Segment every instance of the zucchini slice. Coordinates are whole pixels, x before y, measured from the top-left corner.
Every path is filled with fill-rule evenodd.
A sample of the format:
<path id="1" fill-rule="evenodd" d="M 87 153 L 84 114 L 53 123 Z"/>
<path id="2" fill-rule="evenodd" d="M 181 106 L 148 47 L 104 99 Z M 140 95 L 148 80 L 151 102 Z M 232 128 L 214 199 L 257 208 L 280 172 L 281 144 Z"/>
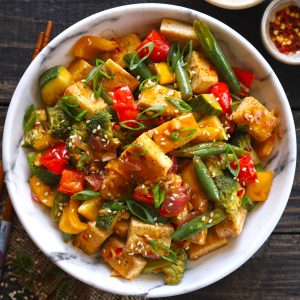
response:
<path id="1" fill-rule="evenodd" d="M 47 106 L 51 106 L 55 105 L 57 101 L 63 94 L 68 86 L 70 86 L 73 82 L 71 73 L 64 67 L 60 65 L 51 68 L 45 71 L 40 77 L 39 82 L 39 86 L 42 98 L 42 99 Z"/>
<path id="2" fill-rule="evenodd" d="M 222 109 L 219 103 L 216 99 L 212 94 L 202 94 L 198 96 L 189 101 L 189 105 L 193 108 L 193 110 L 201 116 L 214 115 L 219 115 L 222 111 Z"/>

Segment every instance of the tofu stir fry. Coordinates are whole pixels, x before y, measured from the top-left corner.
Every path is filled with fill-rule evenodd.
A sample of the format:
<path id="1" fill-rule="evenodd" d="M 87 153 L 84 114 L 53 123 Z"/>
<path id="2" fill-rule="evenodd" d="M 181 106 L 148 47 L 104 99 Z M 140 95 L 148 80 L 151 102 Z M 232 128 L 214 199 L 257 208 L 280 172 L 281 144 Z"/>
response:
<path id="1" fill-rule="evenodd" d="M 100 255 L 113 271 L 112 275 L 132 280 L 142 274 L 161 273 L 166 284 L 175 285 L 181 283 L 188 259 L 194 260 L 225 245 L 229 239 L 241 234 L 247 215 L 257 202 L 266 201 L 272 184 L 273 171 L 263 169 L 263 161 L 269 157 L 273 149 L 278 123 L 275 112 L 265 107 L 263 99 L 256 99 L 250 95 L 254 73 L 230 66 L 212 33 L 202 20 L 197 20 L 191 25 L 163 18 L 160 29 L 153 29 L 145 38 L 133 33 L 109 40 L 98 36 L 82 36 L 72 48 L 74 59 L 69 66 L 55 65 L 40 75 L 39 88 L 44 107 L 36 108 L 30 104 L 24 116 L 24 146 L 29 147 L 28 161 L 32 175 L 29 181 L 33 200 L 50 208 L 51 217 L 61 232 L 65 242 L 71 242 L 88 255 Z"/>

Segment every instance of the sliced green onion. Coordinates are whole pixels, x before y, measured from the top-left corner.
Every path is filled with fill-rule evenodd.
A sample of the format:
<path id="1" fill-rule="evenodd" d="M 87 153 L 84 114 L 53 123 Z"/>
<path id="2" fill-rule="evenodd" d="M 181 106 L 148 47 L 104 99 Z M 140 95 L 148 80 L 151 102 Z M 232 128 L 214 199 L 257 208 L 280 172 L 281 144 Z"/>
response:
<path id="1" fill-rule="evenodd" d="M 169 138 L 174 141 L 181 141 L 187 139 L 191 137 L 196 133 L 196 129 L 192 128 L 181 129 L 183 130 L 174 131 L 174 132 L 170 134 Z M 187 134 L 181 137 L 181 133 L 189 133 Z"/>
<path id="2" fill-rule="evenodd" d="M 94 77 L 93 82 L 93 90 L 95 98 L 98 99 L 101 95 L 103 88 L 103 80 L 101 80 L 101 82 L 99 86 L 100 87 L 97 87 L 98 83 L 98 78 L 96 77 Z"/>
<path id="3" fill-rule="evenodd" d="M 144 124 L 135 120 L 126 120 L 119 123 L 122 127 L 123 127 L 130 130 L 134 130 L 136 131 L 145 129 L 147 127 Z M 138 125 L 138 127 L 134 127 L 131 125 L 126 125 L 129 123 Z"/>
<path id="4" fill-rule="evenodd" d="M 95 191 L 89 190 L 85 190 L 80 192 L 79 192 L 73 195 L 72 196 L 73 199 L 84 201 L 99 197 L 100 195 L 100 193 Z"/>
<path id="5" fill-rule="evenodd" d="M 140 113 L 137 116 L 137 120 L 151 120 L 156 118 L 163 114 L 166 110 L 167 109 L 166 106 L 153 106 L 144 110 Z M 149 115 L 148 113 L 153 113 Z"/>
<path id="6" fill-rule="evenodd" d="M 30 130 L 34 127 L 37 117 L 36 111 L 34 106 L 32 103 L 27 109 L 24 115 L 23 122 L 23 126 L 25 131 L 29 131 Z"/>
<path id="7" fill-rule="evenodd" d="M 114 79 L 114 75 L 113 71 L 109 68 L 108 69 L 110 73 L 111 74 L 106 73 L 103 69 L 100 68 L 98 71 L 98 74 L 100 74 L 110 80 L 113 80 Z"/>
<path id="8" fill-rule="evenodd" d="M 149 243 L 153 249 L 155 253 L 156 253 L 163 259 L 169 262 L 173 262 L 172 263 L 176 262 L 177 258 L 175 252 L 168 247 L 154 240 L 149 240 Z M 168 254 L 168 256 L 165 256 L 159 249 L 159 248 L 167 252 Z"/>
<path id="9" fill-rule="evenodd" d="M 186 54 L 187 51 L 187 54 L 185 63 L 182 64 L 182 67 L 185 67 L 189 65 L 191 59 L 193 48 L 192 40 L 190 39 L 185 46 L 182 52 L 182 59 Z"/>
<path id="10" fill-rule="evenodd" d="M 135 201 L 128 201 L 127 199 L 127 206 L 130 212 L 135 216 L 143 221 L 148 224 L 154 224 L 154 219 L 153 217 L 147 208 L 141 204 Z"/>
<path id="11" fill-rule="evenodd" d="M 142 146 L 138 144 L 134 143 L 133 143 L 131 144 L 130 144 L 125 147 L 126 151 L 127 151 L 138 156 L 143 156 L 147 154 L 148 152 L 149 151 Z M 142 152 L 138 151 L 134 151 L 134 150 L 129 148 L 132 148 L 130 147 L 135 148 L 142 150 Z"/>
<path id="12" fill-rule="evenodd" d="M 99 70 L 102 66 L 103 65 L 99 65 L 95 67 L 94 67 L 90 73 L 88 75 L 84 82 L 86 86 L 87 84 L 88 86 L 88 84 L 95 76 L 98 72 Z"/>
<path id="13" fill-rule="evenodd" d="M 82 121 L 85 116 L 88 112 L 88 110 L 82 110 L 75 118 L 75 120 L 79 122 Z"/>
<path id="14" fill-rule="evenodd" d="M 248 212 L 252 211 L 253 207 L 254 209 L 255 203 L 249 196 L 245 195 L 242 200 L 242 204 L 241 202 L 242 207 L 246 209 Z"/>
<path id="15" fill-rule="evenodd" d="M 239 160 L 236 154 L 234 149 L 230 146 L 232 145 L 228 145 L 226 151 L 226 159 L 228 166 L 228 168 L 232 175 L 236 178 L 237 178 L 240 171 L 240 165 Z M 236 169 L 232 168 L 229 158 L 230 151 L 233 155 L 234 157 L 233 164 L 234 162 L 237 166 L 237 168 Z"/>
<path id="16" fill-rule="evenodd" d="M 139 65 L 149 57 L 152 52 L 154 48 L 154 42 L 148 42 L 139 49 L 136 54 L 134 58 L 134 59 L 131 60 L 130 64 L 129 69 L 132 70 L 136 69 Z M 146 56 L 145 56 L 140 59 L 137 54 L 137 53 L 146 48 L 148 48 L 148 52 Z"/>
<path id="17" fill-rule="evenodd" d="M 159 183 L 155 184 L 152 190 L 154 198 L 154 206 L 155 208 L 159 208 L 162 204 L 164 200 L 165 196 L 165 190 L 161 188 L 159 184 L 157 184 Z"/>
<path id="18" fill-rule="evenodd" d="M 157 85 L 159 81 L 159 76 L 153 76 L 151 77 L 150 77 L 142 81 L 139 87 L 139 91 L 150 89 Z"/>
<path id="19" fill-rule="evenodd" d="M 164 98 L 168 101 L 180 111 L 191 111 L 192 109 L 192 107 L 183 100 L 181 98 L 173 97 L 166 97 Z"/>
<path id="20" fill-rule="evenodd" d="M 170 70 L 174 72 L 175 67 L 177 63 L 180 58 L 181 54 L 180 50 L 179 45 L 178 43 L 172 43 L 172 45 L 167 57 L 167 63 L 170 69 Z"/>
<path id="21" fill-rule="evenodd" d="M 96 58 L 96 66 L 102 66 L 106 64 L 107 63 L 103 60 L 98 58 Z"/>

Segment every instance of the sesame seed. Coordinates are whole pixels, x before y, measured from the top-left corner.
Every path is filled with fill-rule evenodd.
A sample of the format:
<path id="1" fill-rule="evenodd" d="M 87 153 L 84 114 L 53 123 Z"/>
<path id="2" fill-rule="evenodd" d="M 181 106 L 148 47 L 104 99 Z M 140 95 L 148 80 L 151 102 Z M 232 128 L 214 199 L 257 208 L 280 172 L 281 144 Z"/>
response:
<path id="1" fill-rule="evenodd" d="M 211 218 L 208 222 L 209 224 L 212 223 L 213 220 Z"/>
<path id="2" fill-rule="evenodd" d="M 166 145 L 166 143 L 165 142 L 161 142 L 161 145 Z"/>
<path id="3" fill-rule="evenodd" d="M 40 182 L 36 182 L 36 186 L 39 186 L 41 183 Z"/>

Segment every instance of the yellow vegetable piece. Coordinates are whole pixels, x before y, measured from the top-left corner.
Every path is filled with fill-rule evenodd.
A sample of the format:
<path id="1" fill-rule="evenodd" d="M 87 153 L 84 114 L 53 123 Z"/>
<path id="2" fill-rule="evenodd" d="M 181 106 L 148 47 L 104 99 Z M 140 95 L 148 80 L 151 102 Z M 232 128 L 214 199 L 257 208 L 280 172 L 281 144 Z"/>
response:
<path id="1" fill-rule="evenodd" d="M 258 172 L 257 175 L 258 182 L 253 183 L 248 185 L 246 188 L 246 195 L 250 197 L 253 201 L 266 201 L 271 188 L 273 177 L 273 171 L 266 171 L 262 172 Z"/>
<path id="2" fill-rule="evenodd" d="M 29 184 L 31 189 L 32 195 L 34 200 L 41 202 L 43 204 L 48 207 L 52 207 L 53 205 L 55 194 L 54 190 L 53 190 L 47 185 L 40 180 L 35 176 L 32 176 L 29 181 Z"/>
<path id="3" fill-rule="evenodd" d="M 80 221 L 78 214 L 79 201 L 78 200 L 70 199 L 70 203 L 65 207 L 64 208 L 61 216 L 59 222 L 59 229 L 63 232 L 69 234 L 78 234 L 83 231 L 87 229 L 88 225 L 87 224 Z"/>
<path id="4" fill-rule="evenodd" d="M 40 138 L 33 144 L 33 148 L 37 151 L 41 151 L 46 149 L 50 147 L 55 145 L 55 144 L 59 142 L 59 140 L 55 138 L 48 134 L 44 134 L 46 135 L 41 136 L 41 138 Z"/>
<path id="5" fill-rule="evenodd" d="M 98 215 L 99 210 L 102 204 L 102 199 L 100 198 L 95 198 L 86 201 L 81 204 L 78 209 L 78 213 L 90 221 L 95 221 Z"/>
<path id="6" fill-rule="evenodd" d="M 71 74 L 74 81 L 76 82 L 87 78 L 90 72 L 92 71 L 93 67 L 93 66 L 83 59 L 79 58 L 75 58 L 69 66 L 68 69 Z"/>
<path id="7" fill-rule="evenodd" d="M 175 82 L 176 78 L 175 73 L 171 72 L 166 62 L 159 62 L 161 63 L 156 63 L 154 64 L 156 73 L 159 77 L 159 83 L 162 84 L 170 84 Z"/>
<path id="8" fill-rule="evenodd" d="M 260 159 L 264 159 L 268 157 L 271 153 L 273 149 L 275 142 L 275 133 L 273 132 L 272 134 L 266 141 L 262 142 L 256 142 L 256 140 L 253 144 L 253 147 L 256 153 L 259 157 Z"/>

